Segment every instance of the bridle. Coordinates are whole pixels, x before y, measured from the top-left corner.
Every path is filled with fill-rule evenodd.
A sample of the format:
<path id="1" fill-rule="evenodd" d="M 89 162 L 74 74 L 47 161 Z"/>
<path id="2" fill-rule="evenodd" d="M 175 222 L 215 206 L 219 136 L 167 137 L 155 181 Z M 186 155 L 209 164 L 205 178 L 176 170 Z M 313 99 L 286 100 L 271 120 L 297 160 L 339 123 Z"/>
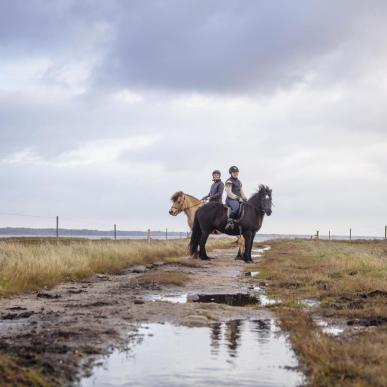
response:
<path id="1" fill-rule="evenodd" d="M 184 204 L 186 198 L 186 194 L 183 194 L 183 202 L 181 204 L 180 208 L 178 208 L 174 206 L 171 207 L 171 209 L 174 209 L 178 211 L 175 215 L 177 215 L 184 211 L 197 206 L 202 204 L 200 200 L 199 203 L 196 204 L 188 207 L 182 208 Z"/>

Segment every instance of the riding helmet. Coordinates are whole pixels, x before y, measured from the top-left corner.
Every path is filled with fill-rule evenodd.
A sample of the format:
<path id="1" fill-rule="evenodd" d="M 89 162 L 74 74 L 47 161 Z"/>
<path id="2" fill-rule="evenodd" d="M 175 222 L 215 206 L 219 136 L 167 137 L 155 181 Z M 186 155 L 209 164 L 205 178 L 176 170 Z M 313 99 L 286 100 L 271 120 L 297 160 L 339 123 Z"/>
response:
<path id="1" fill-rule="evenodd" d="M 239 171 L 238 167 L 234 166 L 231 166 L 229 169 L 229 173 L 231 174 L 233 172 L 239 172 Z"/>
<path id="2" fill-rule="evenodd" d="M 217 174 L 221 175 L 221 172 L 218 170 L 214 170 L 212 173 L 212 175 Z"/>

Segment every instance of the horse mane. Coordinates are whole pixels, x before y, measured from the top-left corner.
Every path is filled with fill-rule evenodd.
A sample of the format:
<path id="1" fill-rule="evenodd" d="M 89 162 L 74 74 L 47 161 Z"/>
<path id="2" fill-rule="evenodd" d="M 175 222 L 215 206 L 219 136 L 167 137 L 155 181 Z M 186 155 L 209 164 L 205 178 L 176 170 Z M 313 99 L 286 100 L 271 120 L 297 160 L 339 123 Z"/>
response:
<path id="1" fill-rule="evenodd" d="M 178 191 L 176 192 L 172 195 L 170 200 L 175 201 L 181 196 L 184 194 L 183 191 Z"/>
<path id="2" fill-rule="evenodd" d="M 269 191 L 271 191 L 271 190 L 267 185 L 261 184 L 260 184 L 257 191 L 248 199 L 248 202 L 253 202 L 257 199 L 264 195 Z"/>
<path id="3" fill-rule="evenodd" d="M 183 192 L 184 191 L 178 191 L 174 193 L 171 197 L 171 199 L 173 202 L 177 200 L 179 197 L 184 195 L 189 197 L 197 201 L 199 201 L 199 199 L 197 199 L 197 198 L 193 196 Z"/>

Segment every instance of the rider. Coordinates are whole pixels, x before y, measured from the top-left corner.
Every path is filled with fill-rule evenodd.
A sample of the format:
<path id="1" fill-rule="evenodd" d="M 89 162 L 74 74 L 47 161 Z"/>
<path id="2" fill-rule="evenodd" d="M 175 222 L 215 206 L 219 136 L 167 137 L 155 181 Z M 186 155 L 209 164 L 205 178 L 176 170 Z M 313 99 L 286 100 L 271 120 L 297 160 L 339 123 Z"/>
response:
<path id="1" fill-rule="evenodd" d="M 208 195 L 202 198 L 202 200 L 207 200 L 208 198 L 210 202 L 215 202 L 222 203 L 222 197 L 224 189 L 224 184 L 221 180 L 221 172 L 218 170 L 214 170 L 212 173 L 213 183 L 211 186 L 210 191 Z"/>
<path id="2" fill-rule="evenodd" d="M 238 167 L 232 166 L 229 170 L 230 176 L 225 183 L 225 188 L 227 195 L 226 201 L 226 205 L 231 208 L 231 211 L 225 227 L 226 230 L 232 230 L 234 227 L 234 220 L 238 213 L 239 207 L 239 203 L 246 201 L 247 199 L 242 189 L 242 182 L 238 179 L 239 171 Z"/>

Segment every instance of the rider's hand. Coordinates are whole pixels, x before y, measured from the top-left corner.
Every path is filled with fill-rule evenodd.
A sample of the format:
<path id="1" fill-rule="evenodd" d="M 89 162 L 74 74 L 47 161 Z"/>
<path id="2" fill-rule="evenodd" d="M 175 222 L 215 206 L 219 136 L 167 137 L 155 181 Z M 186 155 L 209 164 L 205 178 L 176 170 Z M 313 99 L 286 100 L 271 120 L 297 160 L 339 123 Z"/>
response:
<path id="1" fill-rule="evenodd" d="M 237 200 L 241 203 L 243 202 L 243 199 L 240 197 L 239 196 Z"/>

